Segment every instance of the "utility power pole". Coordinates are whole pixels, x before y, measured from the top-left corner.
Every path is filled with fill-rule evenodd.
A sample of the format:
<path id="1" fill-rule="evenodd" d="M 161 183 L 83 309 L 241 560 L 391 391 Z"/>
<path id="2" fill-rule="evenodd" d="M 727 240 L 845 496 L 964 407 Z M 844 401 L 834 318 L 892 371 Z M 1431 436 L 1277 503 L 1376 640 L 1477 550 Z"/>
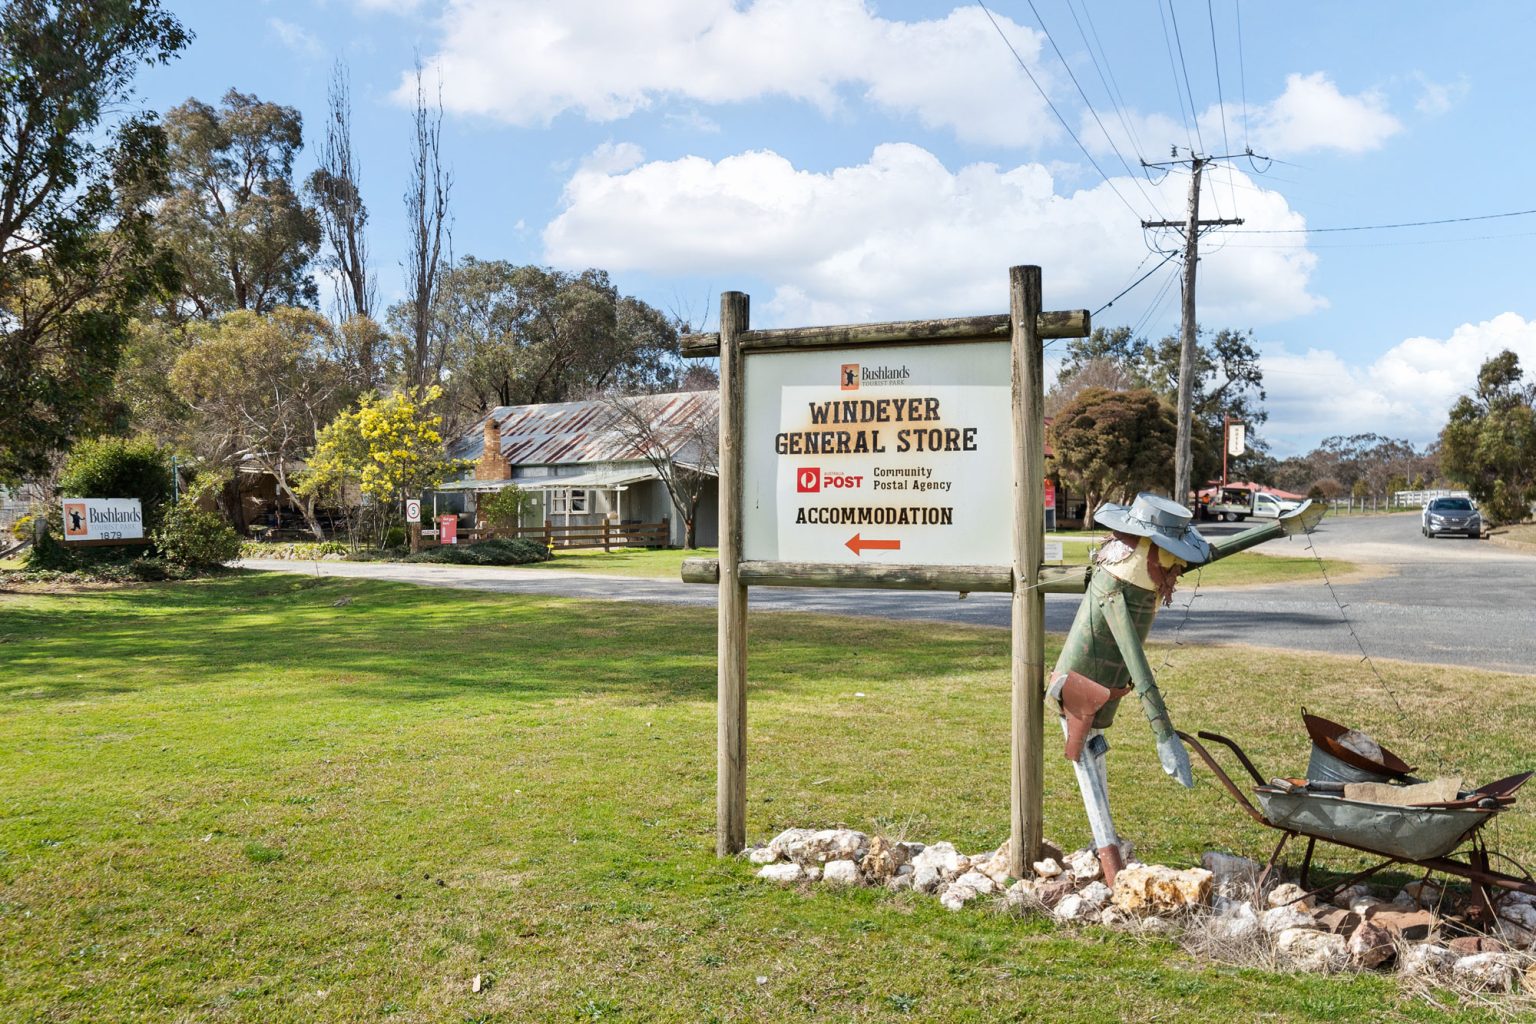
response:
<path id="1" fill-rule="evenodd" d="M 1189 502 L 1191 465 L 1192 406 L 1195 373 L 1196 333 L 1195 292 L 1198 257 L 1198 240 L 1202 229 L 1244 224 L 1241 218 L 1199 220 L 1200 186 L 1203 168 L 1208 164 L 1241 156 L 1253 156 L 1252 152 L 1219 156 L 1203 156 L 1192 153 L 1188 159 L 1178 159 L 1174 149 L 1175 159 L 1158 163 L 1141 162 L 1145 168 L 1189 165 L 1191 172 L 1187 220 L 1183 222 L 1162 220 L 1141 222 L 1143 228 L 1170 228 L 1182 230 L 1185 243 L 1182 290 L 1181 343 L 1178 382 L 1174 499 L 1181 504 Z"/>

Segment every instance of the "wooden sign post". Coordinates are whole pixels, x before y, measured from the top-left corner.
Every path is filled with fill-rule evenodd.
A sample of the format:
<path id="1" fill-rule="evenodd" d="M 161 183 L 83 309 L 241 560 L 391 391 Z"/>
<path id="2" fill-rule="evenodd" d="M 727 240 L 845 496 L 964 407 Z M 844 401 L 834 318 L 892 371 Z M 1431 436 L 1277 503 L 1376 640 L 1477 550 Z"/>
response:
<path id="1" fill-rule="evenodd" d="M 1008 592 L 1012 597 L 1011 872 L 1019 877 L 1038 853 L 1042 831 L 1044 655 L 1043 594 L 1085 590 L 1087 566 L 1044 566 L 1043 338 L 1086 337 L 1091 326 L 1087 311 L 1042 312 L 1040 268 L 1026 265 L 1010 269 L 1010 313 L 998 316 L 752 331 L 746 294 L 723 293 L 719 334 L 684 337 L 684 356 L 720 356 L 720 558 L 685 560 L 683 580 L 718 584 L 717 854 L 730 856 L 745 847 L 747 623 L 749 585 Z"/>

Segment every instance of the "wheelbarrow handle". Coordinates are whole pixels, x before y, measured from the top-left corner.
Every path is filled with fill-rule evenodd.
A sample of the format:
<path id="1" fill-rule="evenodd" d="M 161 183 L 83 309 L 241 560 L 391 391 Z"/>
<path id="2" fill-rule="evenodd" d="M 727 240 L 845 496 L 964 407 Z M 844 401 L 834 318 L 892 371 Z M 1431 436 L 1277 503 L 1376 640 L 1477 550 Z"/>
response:
<path id="1" fill-rule="evenodd" d="M 1260 774 L 1246 754 L 1235 741 L 1221 735 L 1208 731 L 1202 730 L 1198 735 L 1207 741 L 1218 742 L 1228 747 L 1235 755 L 1257 785 L 1265 785 L 1267 780 Z"/>
<path id="2" fill-rule="evenodd" d="M 1213 773 L 1220 783 L 1249 816 L 1262 825 L 1274 827 L 1254 806 L 1200 742 L 1186 733 L 1176 730 L 1176 735 L 1195 752 Z M 1225 743 L 1237 753 L 1250 773 L 1258 777 L 1251 764 L 1233 742 L 1214 734 L 1202 732 L 1201 737 Z M 1259 784 L 1264 784 L 1261 778 Z"/>

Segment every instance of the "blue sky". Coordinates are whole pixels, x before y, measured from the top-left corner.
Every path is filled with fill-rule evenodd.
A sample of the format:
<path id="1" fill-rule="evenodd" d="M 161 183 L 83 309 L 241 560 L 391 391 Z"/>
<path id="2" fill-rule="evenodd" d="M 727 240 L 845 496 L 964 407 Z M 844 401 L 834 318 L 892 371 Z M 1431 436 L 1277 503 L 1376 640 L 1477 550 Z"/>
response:
<path id="1" fill-rule="evenodd" d="M 1484 358 L 1506 346 L 1536 375 L 1536 215 L 1388 230 L 1320 230 L 1531 211 L 1536 8 L 1521 3 L 1323 2 L 1261 3 L 1205 0 L 1002 0 L 980 5 L 846 0 L 265 0 L 168 0 L 197 38 L 179 61 L 140 76 L 142 101 L 161 111 L 192 96 L 212 102 L 232 87 L 299 108 L 318 132 L 332 60 L 349 63 L 358 149 L 381 298 L 400 296 L 410 108 L 403 89 L 417 53 L 443 84 L 457 254 L 610 271 L 622 290 L 711 326 L 722 289 L 750 292 L 756 327 L 1005 312 L 1009 264 L 1042 264 L 1047 307 L 1097 309 L 1161 260 L 1174 238 L 1143 233 L 1140 219 L 1183 218 L 1188 176 L 1143 177 L 1138 160 L 1165 160 L 1172 144 L 1212 154 L 1253 150 L 1274 162 L 1235 160 L 1208 174 L 1201 215 L 1246 218 L 1244 228 L 1206 239 L 1198 292 L 1202 325 L 1252 329 L 1263 353 L 1271 419 L 1264 432 L 1280 455 L 1306 450 L 1327 434 L 1372 431 L 1428 443 Z M 1178 329 L 1176 263 L 1169 262 L 1095 319 L 1159 337 Z M 1057 112 L 1020 68 L 1010 42 Z"/>

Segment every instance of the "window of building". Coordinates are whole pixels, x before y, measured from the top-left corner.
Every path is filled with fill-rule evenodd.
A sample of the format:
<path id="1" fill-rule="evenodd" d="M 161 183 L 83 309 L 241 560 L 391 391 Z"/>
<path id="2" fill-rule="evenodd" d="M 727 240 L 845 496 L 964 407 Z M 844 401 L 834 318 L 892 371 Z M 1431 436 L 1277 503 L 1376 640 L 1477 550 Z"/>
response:
<path id="1" fill-rule="evenodd" d="M 555 514 L 584 514 L 590 510 L 589 491 L 578 489 L 556 489 L 551 491 L 551 511 Z"/>

